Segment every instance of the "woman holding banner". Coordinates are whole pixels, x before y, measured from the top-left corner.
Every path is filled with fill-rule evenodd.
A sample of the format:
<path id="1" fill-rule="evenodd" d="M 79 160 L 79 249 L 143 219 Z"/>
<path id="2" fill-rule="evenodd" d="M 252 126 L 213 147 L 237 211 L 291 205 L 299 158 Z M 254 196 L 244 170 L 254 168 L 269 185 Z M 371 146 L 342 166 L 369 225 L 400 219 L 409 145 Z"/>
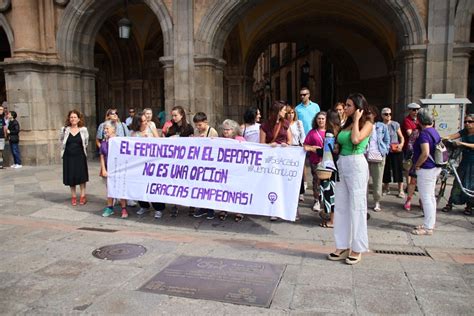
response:
<path id="1" fill-rule="evenodd" d="M 287 102 L 279 100 L 281 101 L 275 101 L 272 106 L 269 118 L 260 127 L 260 143 L 267 144 L 274 146 L 279 145 L 286 146 L 292 143 L 292 135 L 289 130 L 290 126 L 290 122 L 286 119 L 287 109 Z M 272 215 L 270 218 L 271 221 L 276 221 L 278 218 Z"/>
<path id="2" fill-rule="evenodd" d="M 166 132 L 165 137 L 186 137 L 193 136 L 194 132 L 194 129 L 191 124 L 189 124 L 186 118 L 186 114 L 184 108 L 180 106 L 174 106 L 171 111 L 172 124 Z M 170 214 L 171 217 L 177 217 L 178 213 L 178 209 L 176 205 L 173 205 Z"/>
<path id="3" fill-rule="evenodd" d="M 105 138 L 103 142 L 101 142 L 99 151 L 100 155 L 100 164 L 101 168 L 100 171 L 100 175 L 106 182 L 108 175 L 107 169 L 107 165 L 109 145 L 109 140 L 116 136 L 116 125 L 111 121 L 105 121 L 103 126 Z M 114 203 L 114 198 L 107 196 L 107 206 L 103 210 L 102 217 L 108 217 L 114 214 L 114 209 L 113 211 Z M 126 207 L 126 199 L 120 199 L 121 213 L 121 218 L 128 218 L 128 213 Z"/>
<path id="4" fill-rule="evenodd" d="M 158 137 L 158 132 L 157 134 L 156 128 L 151 128 L 145 112 L 142 112 L 135 115 L 130 126 L 131 131 L 131 137 Z M 162 217 L 162 212 L 165 208 L 165 203 L 153 202 L 151 204 L 155 210 L 154 218 L 158 219 Z M 141 216 L 148 212 L 150 207 L 150 203 L 146 201 L 138 201 L 140 208 L 137 212 L 137 215 Z"/>
<path id="5" fill-rule="evenodd" d="M 221 129 L 222 129 L 221 133 L 223 138 L 227 138 L 234 139 L 240 141 L 245 141 L 245 138 L 240 135 L 240 128 L 238 123 L 232 120 L 228 119 L 226 119 L 222 124 Z M 244 219 L 244 215 L 239 213 L 235 215 L 234 220 L 236 222 L 240 222 Z M 224 221 L 227 217 L 227 212 L 225 211 L 221 211 L 218 216 L 220 220 Z"/>
<path id="6" fill-rule="evenodd" d="M 188 137 L 194 135 L 194 129 L 191 124 L 187 123 L 186 114 L 183 107 L 179 106 L 172 107 L 171 115 L 172 119 L 172 124 L 166 132 L 165 137 Z"/>
<path id="7" fill-rule="evenodd" d="M 368 164 L 364 155 L 373 127 L 369 116 L 370 112 L 368 103 L 363 95 L 359 93 L 349 95 L 344 108 L 347 118 L 338 135 L 337 140 L 340 147 L 339 158 L 337 162 L 340 180 L 335 187 L 335 204 L 334 235 L 336 246 L 336 250 L 328 255 L 328 259 L 334 261 L 343 260 L 350 265 L 359 263 L 361 259 L 361 252 L 368 252 L 367 215 L 367 185 L 369 178 Z"/>

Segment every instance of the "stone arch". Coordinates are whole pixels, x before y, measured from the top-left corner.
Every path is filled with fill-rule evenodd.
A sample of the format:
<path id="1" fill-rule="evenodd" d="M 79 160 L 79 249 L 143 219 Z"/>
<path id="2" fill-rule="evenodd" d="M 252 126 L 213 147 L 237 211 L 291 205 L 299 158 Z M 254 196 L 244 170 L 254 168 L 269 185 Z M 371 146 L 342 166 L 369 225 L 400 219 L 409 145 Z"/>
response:
<path id="1" fill-rule="evenodd" d="M 5 17 L 3 13 L 0 13 L 0 26 L 4 31 L 8 39 L 11 52 L 11 55 L 13 55 L 14 43 L 14 34 L 12 29 L 9 23 Z"/>
<path id="2" fill-rule="evenodd" d="M 455 17 L 454 21 L 455 25 L 455 32 L 454 36 L 455 43 L 469 43 L 472 35 L 470 34 L 472 19 L 474 12 L 474 2 L 469 0 L 462 0 L 457 3 L 455 10 Z"/>
<path id="3" fill-rule="evenodd" d="M 221 57 L 226 38 L 243 15 L 250 9 L 266 0 L 242 1 L 235 0 L 233 1 L 220 1 L 206 14 L 201 23 L 196 34 L 196 53 L 202 55 L 208 55 Z M 401 0 L 393 1 L 389 0 L 372 1 L 368 0 L 360 4 L 377 10 L 383 16 L 392 23 L 397 31 L 398 39 L 400 43 L 400 47 L 420 44 L 424 44 L 426 37 L 426 32 L 423 20 L 415 6 L 411 1 Z"/>
<path id="4" fill-rule="evenodd" d="M 97 1 L 87 0 L 82 2 L 72 2 L 66 7 L 58 28 L 57 39 L 58 52 L 61 58 L 66 65 L 78 64 L 89 69 L 93 67 L 93 52 L 95 39 L 104 21 L 110 13 L 118 9 L 123 6 L 123 1 L 119 0 Z M 172 54 L 173 48 L 172 34 L 173 30 L 172 19 L 165 4 L 160 0 L 142 0 L 151 10 L 157 16 L 163 35 L 164 55 L 168 56 Z"/>

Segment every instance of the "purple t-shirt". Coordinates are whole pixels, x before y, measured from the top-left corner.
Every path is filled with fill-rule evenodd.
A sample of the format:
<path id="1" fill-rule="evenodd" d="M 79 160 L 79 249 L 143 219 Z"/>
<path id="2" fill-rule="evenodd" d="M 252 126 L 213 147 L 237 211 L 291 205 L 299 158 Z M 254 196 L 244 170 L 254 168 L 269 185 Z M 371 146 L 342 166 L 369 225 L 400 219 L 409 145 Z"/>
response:
<path id="1" fill-rule="evenodd" d="M 413 164 L 415 165 L 421 153 L 421 144 L 425 143 L 429 143 L 430 153 L 431 157 L 434 157 L 434 152 L 435 146 L 441 139 L 440 134 L 432 127 L 424 129 L 420 132 L 419 136 L 415 142 L 414 146 L 413 159 Z M 421 166 L 422 169 L 431 169 L 436 167 L 435 163 L 429 156 Z"/>
<path id="2" fill-rule="evenodd" d="M 326 131 L 325 130 L 321 130 L 319 131 L 315 129 L 311 129 L 304 141 L 304 144 L 307 145 L 313 146 L 317 146 L 322 148 L 324 144 L 324 140 Z M 321 161 L 322 157 L 318 156 L 315 152 L 309 152 L 309 159 L 312 165 L 313 164 L 317 164 Z"/>
<path id="3" fill-rule="evenodd" d="M 108 145 L 109 145 L 108 141 L 109 140 L 101 142 L 101 143 L 99 151 L 100 155 L 102 155 L 104 156 L 105 168 L 107 169 L 108 150 Z"/>

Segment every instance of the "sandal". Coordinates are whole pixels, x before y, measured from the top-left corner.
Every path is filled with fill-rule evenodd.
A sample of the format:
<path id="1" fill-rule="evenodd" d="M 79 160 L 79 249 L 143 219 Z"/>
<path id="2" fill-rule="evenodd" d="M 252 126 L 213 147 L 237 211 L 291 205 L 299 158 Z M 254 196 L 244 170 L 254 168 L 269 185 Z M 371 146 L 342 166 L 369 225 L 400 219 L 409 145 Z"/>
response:
<path id="1" fill-rule="evenodd" d="M 334 252 L 329 254 L 327 258 L 329 259 L 327 260 L 336 261 L 344 260 L 348 257 L 349 253 L 349 249 L 346 249 L 344 250 L 338 254 Z"/>
<path id="2" fill-rule="evenodd" d="M 441 211 L 444 212 L 448 212 L 452 211 L 453 207 L 452 205 L 448 204 L 444 207 L 443 207 Z"/>
<path id="3" fill-rule="evenodd" d="M 236 214 L 234 218 L 234 221 L 237 222 L 241 222 L 244 218 L 245 217 L 241 214 Z"/>
<path id="4" fill-rule="evenodd" d="M 79 204 L 81 205 L 85 205 L 87 203 L 87 199 L 86 196 L 82 196 L 81 195 Z"/>
<path id="5" fill-rule="evenodd" d="M 411 233 L 414 235 L 431 235 L 433 234 L 433 230 L 431 229 L 422 228 L 418 229 L 414 229 Z"/>
<path id="6" fill-rule="evenodd" d="M 346 264 L 353 265 L 358 263 L 362 260 L 361 259 L 362 256 L 360 252 L 358 256 L 348 256 L 345 260 Z"/>
<path id="7" fill-rule="evenodd" d="M 77 204 L 77 198 L 76 197 L 72 197 L 71 200 L 71 202 L 72 206 L 76 206 Z"/>
<path id="8" fill-rule="evenodd" d="M 224 221 L 227 217 L 227 212 L 223 211 L 224 212 L 220 212 L 218 216 L 221 221 Z"/>

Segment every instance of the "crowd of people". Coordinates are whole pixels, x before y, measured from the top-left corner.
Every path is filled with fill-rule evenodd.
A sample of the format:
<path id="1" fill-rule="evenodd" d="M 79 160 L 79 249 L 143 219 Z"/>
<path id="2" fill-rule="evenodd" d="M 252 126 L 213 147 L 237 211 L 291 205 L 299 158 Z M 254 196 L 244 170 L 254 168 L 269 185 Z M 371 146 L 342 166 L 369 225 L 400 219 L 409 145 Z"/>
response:
<path id="1" fill-rule="evenodd" d="M 148 108 L 136 113 L 132 108 L 126 121 L 121 123 L 116 109 L 108 109 L 104 122 L 99 125 L 96 135 L 96 145 L 100 154 L 100 176 L 107 179 L 108 141 L 115 136 L 138 137 L 222 137 L 277 146 L 299 146 L 307 152 L 306 167 L 312 178 L 312 208 L 321 218 L 321 227 L 333 228 L 336 250 L 328 255 L 328 259 L 334 261 L 344 260 L 348 265 L 360 262 L 362 254 L 369 249 L 367 227 L 368 209 L 378 212 L 383 210 L 383 197 L 390 194 L 390 183 L 396 188 L 396 193 L 405 209 L 410 212 L 414 193 L 417 189 L 425 221 L 410 232 L 416 235 L 432 235 L 435 228 L 436 212 L 435 183 L 440 170 L 433 158 L 436 145 L 442 140 L 434 125 L 434 117 L 428 109 L 421 109 L 420 105 L 412 103 L 407 106 L 409 113 L 401 125 L 392 119 L 392 108 L 384 107 L 380 113 L 377 107 L 370 105 L 361 93 L 350 94 L 344 103 L 340 102 L 327 112 L 321 111 L 318 104 L 310 100 L 309 88 L 302 88 L 300 92 L 301 103 L 294 107 L 283 101 L 274 101 L 267 119 L 262 120 L 260 110 L 256 107 L 250 107 L 244 112 L 242 124 L 230 119 L 225 119 L 217 130 L 210 126 L 206 114 L 202 112 L 195 113 L 191 124 L 182 106 L 174 106 L 171 111 L 171 119 L 158 125 L 154 123 L 152 110 Z M 69 112 L 61 134 L 63 166 L 63 183 L 71 188 L 71 204 L 77 205 L 76 186 L 80 187 L 79 205 L 87 203 L 85 188 L 89 178 L 87 164 L 87 146 L 89 137 L 82 114 L 74 110 Z M 463 158 L 459 168 L 462 183 L 469 189 L 473 189 L 474 115 L 466 115 L 465 128 L 446 139 L 461 139 L 456 143 L 463 148 Z M 448 203 L 443 211 L 450 212 L 455 204 L 466 204 L 465 214 L 472 214 L 472 198 L 468 198 L 455 182 Z M 166 207 L 164 203 L 151 203 L 147 201 L 137 201 L 139 205 L 137 215 L 141 216 L 153 210 L 155 219 L 161 218 Z M 196 217 L 205 217 L 210 220 L 216 216 L 221 220 L 226 220 L 229 212 L 207 209 L 189 208 L 189 215 Z M 129 217 L 126 200 L 115 201 L 112 197 L 108 197 L 102 214 L 105 218 L 114 214 L 114 203 L 119 201 L 122 219 Z M 307 180 L 305 175 L 301 181 L 299 201 L 304 201 Z M 372 184 L 373 206 L 368 206 L 368 190 L 369 176 Z M 170 216 L 178 217 L 178 205 L 169 205 Z M 244 214 L 231 214 L 236 222 L 243 221 Z M 276 217 L 270 217 L 271 222 L 280 219 Z M 406 176 L 406 191 L 403 183 Z M 297 211 L 296 220 L 301 218 Z M 128 201 L 131 206 L 135 201 Z"/>

